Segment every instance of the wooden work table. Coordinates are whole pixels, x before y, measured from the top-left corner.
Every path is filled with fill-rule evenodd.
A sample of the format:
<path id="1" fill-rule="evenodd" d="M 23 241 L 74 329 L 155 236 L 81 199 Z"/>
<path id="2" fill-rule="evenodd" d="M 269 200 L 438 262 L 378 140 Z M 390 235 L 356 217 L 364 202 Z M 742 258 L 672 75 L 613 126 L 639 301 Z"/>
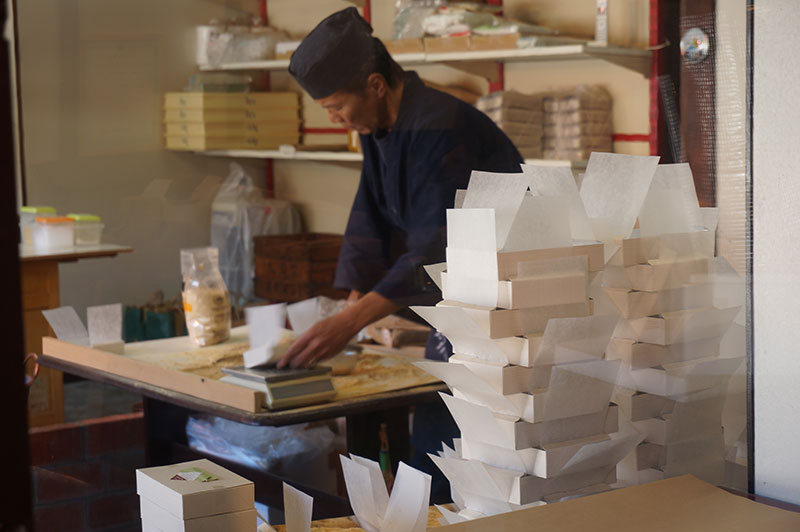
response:
<path id="1" fill-rule="evenodd" d="M 40 363 L 50 368 L 112 385 L 141 394 L 144 398 L 144 406 L 148 465 L 161 465 L 202 457 L 201 453 L 189 448 L 185 427 L 189 416 L 194 413 L 205 413 L 246 424 L 278 426 L 346 417 L 347 424 L 347 447 L 349 452 L 377 460 L 380 446 L 378 433 L 381 422 L 388 425 L 392 462 L 408 461 L 410 456 L 408 415 L 410 406 L 436 400 L 439 392 L 448 389 L 445 385 L 429 377 L 415 381 L 406 379 L 395 383 L 387 382 L 383 390 L 372 386 L 364 388 L 363 394 L 351 393 L 327 403 L 275 411 L 237 407 L 232 404 L 251 405 L 252 401 L 242 400 L 241 395 L 259 393 L 218 381 L 195 367 L 192 373 L 162 367 L 154 369 L 147 361 L 154 360 L 160 348 L 167 359 L 171 353 L 180 353 L 189 340 L 185 337 L 127 344 L 124 355 L 117 355 L 45 337 Z M 211 456 L 214 461 L 256 482 L 256 499 L 269 505 L 280 507 L 283 478 Z M 315 497 L 315 518 L 349 515 L 350 509 L 346 499 L 293 483 Z M 246 337 L 246 328 L 233 329 L 228 348 L 240 346 Z M 199 348 L 197 358 L 203 358 L 210 348 Z M 396 361 L 399 355 L 384 355 Z M 226 364 L 232 360 L 226 355 Z"/>
<path id="2" fill-rule="evenodd" d="M 100 244 L 61 249 L 45 252 L 39 252 L 21 246 L 19 253 L 21 269 L 22 305 L 26 353 L 42 353 L 41 339 L 53 333 L 40 311 L 60 307 L 59 286 L 59 264 L 93 258 L 106 258 L 133 251 L 130 247 L 108 244 Z M 62 422 L 64 418 L 63 403 L 63 374 L 52 368 L 42 367 L 29 392 L 29 425 L 33 427 Z"/>

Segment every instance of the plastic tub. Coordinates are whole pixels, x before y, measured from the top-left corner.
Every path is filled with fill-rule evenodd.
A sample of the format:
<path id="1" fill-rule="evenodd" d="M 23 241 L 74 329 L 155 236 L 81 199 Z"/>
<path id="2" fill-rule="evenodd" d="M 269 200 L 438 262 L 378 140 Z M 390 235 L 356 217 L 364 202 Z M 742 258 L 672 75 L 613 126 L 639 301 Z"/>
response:
<path id="1" fill-rule="evenodd" d="M 56 216 L 56 210 L 54 207 L 44 206 L 22 206 L 19 211 L 21 238 L 22 246 L 29 247 L 33 247 L 33 228 L 36 216 Z"/>
<path id="2" fill-rule="evenodd" d="M 74 244 L 74 219 L 67 217 L 44 217 L 40 216 L 35 219 L 33 226 L 33 248 L 37 251 L 48 251 L 56 249 L 71 248 Z"/>
<path id="3" fill-rule="evenodd" d="M 75 245 L 95 245 L 100 244 L 104 225 L 101 221 L 101 217 L 90 214 L 68 214 L 67 217 L 71 218 L 75 221 L 74 230 L 75 235 L 74 240 Z"/>

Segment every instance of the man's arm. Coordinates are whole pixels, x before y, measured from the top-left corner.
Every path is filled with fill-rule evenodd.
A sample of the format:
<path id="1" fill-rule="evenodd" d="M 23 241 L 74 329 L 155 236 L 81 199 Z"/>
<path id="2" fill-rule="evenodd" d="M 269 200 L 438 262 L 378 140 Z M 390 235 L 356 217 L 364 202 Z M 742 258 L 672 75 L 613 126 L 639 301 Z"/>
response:
<path id="1" fill-rule="evenodd" d="M 339 313 L 327 319 L 318 322 L 299 338 L 294 343 L 277 364 L 279 368 L 289 365 L 294 368 L 299 367 L 310 367 L 320 360 L 332 357 L 344 349 L 349 341 L 363 328 L 369 324 L 391 314 L 401 308 L 376 292 L 370 292 L 351 303 L 353 299 L 358 297 L 358 292 L 352 291 L 348 300 L 348 305 Z"/>

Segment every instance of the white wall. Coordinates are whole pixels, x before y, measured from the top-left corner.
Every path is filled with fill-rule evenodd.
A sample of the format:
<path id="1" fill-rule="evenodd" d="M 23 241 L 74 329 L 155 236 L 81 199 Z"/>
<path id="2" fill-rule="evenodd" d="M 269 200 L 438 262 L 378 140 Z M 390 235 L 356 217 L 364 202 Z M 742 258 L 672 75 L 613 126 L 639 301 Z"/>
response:
<path id="1" fill-rule="evenodd" d="M 210 201 L 221 178 L 227 174 L 228 160 L 167 151 L 162 148 L 161 99 L 163 91 L 181 90 L 194 71 L 194 26 L 226 15 L 224 2 L 185 0 L 75 0 L 28 0 L 18 3 L 21 91 L 28 204 L 53 205 L 62 213 L 87 212 L 101 215 L 106 225 L 105 241 L 133 246 L 136 252 L 111 259 L 84 260 L 61 265 L 61 301 L 80 309 L 91 304 L 121 302 L 128 304 L 145 303 L 155 290 L 162 289 L 168 298 L 176 296 L 180 289 L 179 248 L 208 245 Z M 249 162 L 246 166 L 263 185 L 264 162 Z"/>
<path id="2" fill-rule="evenodd" d="M 797 210 L 800 203 L 800 161 L 797 157 L 797 145 L 800 138 L 800 103 L 797 99 L 797 88 L 800 81 L 800 57 L 791 51 L 800 44 L 797 29 L 800 25 L 800 7 L 795 0 L 757 0 L 754 15 L 753 186 L 754 199 L 753 290 L 754 372 L 755 486 L 758 494 L 800 504 L 800 385 L 800 333 L 798 309 L 800 293 L 800 221 Z"/>

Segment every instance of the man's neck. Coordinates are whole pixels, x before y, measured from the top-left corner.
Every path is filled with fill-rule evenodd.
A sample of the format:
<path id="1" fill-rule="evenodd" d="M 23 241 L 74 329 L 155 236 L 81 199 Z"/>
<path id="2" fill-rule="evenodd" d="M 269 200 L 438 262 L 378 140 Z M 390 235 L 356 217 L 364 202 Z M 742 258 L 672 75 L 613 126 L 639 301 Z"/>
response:
<path id="1" fill-rule="evenodd" d="M 383 115 L 380 126 L 380 129 L 391 130 L 397 120 L 402 99 L 404 85 L 402 81 L 395 87 L 389 89 L 387 96 L 384 102 Z"/>

